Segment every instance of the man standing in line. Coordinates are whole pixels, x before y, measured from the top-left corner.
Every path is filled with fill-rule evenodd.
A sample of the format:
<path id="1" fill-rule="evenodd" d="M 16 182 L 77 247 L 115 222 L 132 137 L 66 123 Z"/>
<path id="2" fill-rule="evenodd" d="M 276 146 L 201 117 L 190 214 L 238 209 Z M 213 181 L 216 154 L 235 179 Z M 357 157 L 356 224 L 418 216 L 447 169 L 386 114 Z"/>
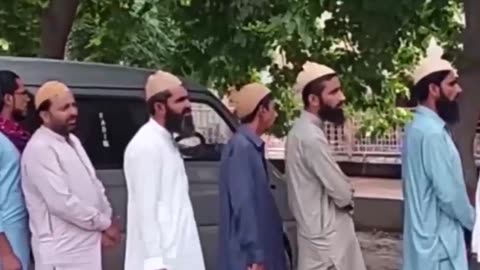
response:
<path id="1" fill-rule="evenodd" d="M 260 137 L 272 127 L 277 116 L 274 102 L 269 90 L 263 85 L 254 82 L 243 87 L 237 92 L 232 92 L 232 100 L 235 105 L 235 111 L 243 124 L 229 141 L 222 153 L 220 169 L 220 188 L 219 192 L 220 200 L 219 249 L 219 270 L 286 270 L 286 258 L 284 253 L 282 219 L 277 208 L 270 189 L 268 172 L 265 157 L 265 144 Z"/>
<path id="2" fill-rule="evenodd" d="M 298 270 L 347 270 L 351 269 L 360 270 L 366 269 L 362 253 L 355 232 L 354 224 L 352 219 L 353 203 L 353 189 L 348 179 L 343 173 L 334 159 L 330 151 L 330 147 L 322 127 L 322 121 L 328 121 L 337 125 L 342 125 L 345 120 L 342 108 L 345 99 L 337 73 L 329 67 L 312 62 L 307 62 L 303 65 L 303 69 L 298 75 L 294 89 L 301 94 L 305 110 L 295 122 L 287 137 L 286 150 L 286 172 L 288 188 L 289 204 L 297 223 L 297 238 L 299 257 Z"/>
<path id="3" fill-rule="evenodd" d="M 43 125 L 35 132 L 24 150 L 21 167 L 22 175 L 22 186 L 30 219 L 30 227 L 32 234 L 32 248 L 35 260 L 35 270 L 101 270 L 101 245 L 108 246 L 118 243 L 120 236 L 120 230 L 116 221 L 112 221 L 112 209 L 105 195 L 104 187 L 96 175 L 95 170 L 78 138 L 71 133 L 75 127 L 78 113 L 74 97 L 66 85 L 56 81 L 45 82 L 37 91 L 34 100 L 36 110 L 42 121 Z"/>
<path id="4" fill-rule="evenodd" d="M 20 182 L 20 154 L 30 135 L 23 130 L 17 122 L 22 120 L 26 116 L 29 99 L 21 81 L 17 75 L 10 71 L 2 70 L 0 73 L 0 269 L 5 270 L 28 270 L 30 266 L 30 235 L 28 227 L 28 217 Z"/>
<path id="5" fill-rule="evenodd" d="M 124 168 L 128 192 L 128 208 L 125 270 L 158 270 L 162 269 L 171 270 L 205 270 L 201 246 L 193 210 L 189 194 L 189 185 L 182 157 L 172 134 L 177 133 L 181 136 L 188 137 L 194 133 L 193 119 L 188 91 L 177 77 L 167 72 L 159 71 L 148 77 L 145 88 L 145 93 L 150 119 L 136 134 L 127 146 L 125 153 Z"/>
<path id="6" fill-rule="evenodd" d="M 28 105 L 30 101 L 30 98 L 26 89 L 22 81 L 17 74 L 11 71 L 1 70 L 0 73 L 0 89 L 1 93 L 0 110 L 0 131 L 4 133 L 4 135 L 8 137 L 21 153 L 23 150 L 30 137 L 30 134 L 20 126 L 19 122 L 23 121 L 27 115 Z"/>
<path id="7" fill-rule="evenodd" d="M 439 56 L 429 55 L 420 62 L 414 73 L 414 80 L 413 95 L 419 102 L 412 122 L 407 125 L 402 150 L 402 171 L 404 202 L 403 270 L 434 270 L 438 269 L 447 270 L 464 270 L 468 269 L 464 230 L 471 231 L 474 223 L 474 211 L 469 201 L 466 191 L 460 158 L 446 125 L 458 122 L 459 112 L 457 97 L 462 91 L 457 81 L 456 71 L 450 63 Z"/>

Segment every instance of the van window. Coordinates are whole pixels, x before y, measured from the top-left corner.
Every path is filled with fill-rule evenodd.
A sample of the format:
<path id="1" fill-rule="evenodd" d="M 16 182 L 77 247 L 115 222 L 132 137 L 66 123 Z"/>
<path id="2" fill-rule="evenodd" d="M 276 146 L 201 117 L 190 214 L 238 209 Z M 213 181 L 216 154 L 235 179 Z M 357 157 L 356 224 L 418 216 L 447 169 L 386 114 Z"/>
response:
<path id="1" fill-rule="evenodd" d="M 96 169 L 123 169 L 123 161 L 124 151 L 128 143 L 138 130 L 148 119 L 145 102 L 140 99 L 124 98 L 76 96 L 76 100 L 79 111 L 76 134 L 79 138 Z"/>
<path id="2" fill-rule="evenodd" d="M 224 119 L 220 116 L 218 112 L 212 108 L 209 104 L 200 102 L 192 102 L 192 111 L 195 125 L 195 129 L 197 133 L 197 137 L 183 139 L 179 141 L 179 145 L 182 154 L 185 160 L 198 161 L 219 161 L 221 156 L 221 151 L 232 135 L 232 131 Z"/>

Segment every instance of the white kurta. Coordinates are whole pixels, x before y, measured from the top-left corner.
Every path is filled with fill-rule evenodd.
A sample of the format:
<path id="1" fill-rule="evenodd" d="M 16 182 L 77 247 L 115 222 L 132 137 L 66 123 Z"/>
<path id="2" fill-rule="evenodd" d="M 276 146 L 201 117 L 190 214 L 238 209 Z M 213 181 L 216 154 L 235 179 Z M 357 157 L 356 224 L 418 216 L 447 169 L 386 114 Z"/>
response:
<path id="1" fill-rule="evenodd" d="M 151 119 L 137 133 L 127 147 L 125 154 L 125 162 L 124 167 L 128 193 L 128 211 L 125 270 L 155 270 L 159 269 L 178 270 L 205 270 L 199 237 L 192 207 L 188 191 L 188 181 L 182 157 L 170 133 L 155 121 Z"/>
<path id="2" fill-rule="evenodd" d="M 23 153 L 21 168 L 22 174 L 22 186 L 29 215 L 29 221 L 32 234 L 32 249 L 35 259 L 35 270 L 42 270 L 75 270 L 80 269 L 101 270 L 101 232 L 109 227 L 111 223 L 112 210 L 105 194 L 105 190 L 100 180 L 96 177 L 95 170 L 79 140 L 72 134 L 67 139 L 47 128 L 42 126 L 32 136 Z"/>

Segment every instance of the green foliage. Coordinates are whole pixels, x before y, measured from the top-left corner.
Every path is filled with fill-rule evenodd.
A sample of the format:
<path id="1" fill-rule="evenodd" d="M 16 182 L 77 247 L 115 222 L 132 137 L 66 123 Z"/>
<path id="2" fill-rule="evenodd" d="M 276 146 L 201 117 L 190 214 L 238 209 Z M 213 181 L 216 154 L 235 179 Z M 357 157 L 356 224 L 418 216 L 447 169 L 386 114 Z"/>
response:
<path id="1" fill-rule="evenodd" d="M 462 26 L 453 19 L 460 8 L 457 2 L 446 0 L 421 1 L 417 0 L 359 0 L 353 1 L 319 0 L 277 0 L 272 2 L 256 1 L 239 1 L 234 3 L 217 0 L 207 1 L 191 0 L 189 5 L 178 8 L 173 16 L 178 21 L 184 22 L 180 26 L 188 41 L 181 40 L 181 54 L 185 56 L 183 63 L 189 62 L 192 70 L 200 72 L 199 80 L 221 90 L 226 89 L 228 84 L 237 84 L 246 80 L 250 75 L 265 67 L 269 68 L 273 81 L 270 86 L 281 103 L 281 111 L 279 125 L 276 130 L 277 134 L 285 134 L 292 116 L 296 115 L 299 106 L 293 103 L 292 93 L 288 93 L 302 64 L 307 60 L 317 61 L 333 67 L 341 75 L 343 86 L 351 105 L 358 113 L 355 117 L 364 119 L 362 131 L 369 134 L 381 133 L 404 122 L 409 114 L 396 108 L 397 98 L 408 98 L 409 92 L 407 86 L 412 65 L 416 63 L 431 37 L 436 37 L 445 49 L 449 58 L 455 61 L 459 48 L 459 34 Z M 280 47 L 291 66 L 271 65 L 271 52 Z M 329 13 L 331 19 L 322 20 Z M 201 44 L 201 48 L 192 44 Z"/>
<path id="2" fill-rule="evenodd" d="M 349 105 L 348 112 L 363 123 L 360 132 L 369 135 L 380 134 L 402 124 L 410 116 L 405 110 L 396 108 L 399 99 L 406 99 L 409 95 L 408 84 L 410 71 L 433 35 L 445 49 L 447 58 L 455 61 L 461 49 L 459 38 L 462 26 L 454 19 L 461 9 L 458 2 L 453 0 L 291 0 L 178 0 L 82 0 L 68 45 L 68 59 L 113 63 L 152 68 L 164 68 L 181 75 L 186 76 L 222 93 L 230 86 L 238 86 L 253 80 L 259 80 L 259 72 L 266 69 L 273 79 L 269 85 L 279 102 L 280 111 L 279 124 L 274 130 L 277 135 L 284 135 L 300 107 L 291 89 L 297 74 L 306 60 L 316 61 L 331 66 L 340 74 Z M 39 20 L 42 8 L 48 4 L 48 0 L 2 0 L 0 11 L 0 54 L 8 54 L 28 56 L 35 55 L 38 47 Z M 275 52 L 283 52 L 289 65 L 271 64 Z"/>
<path id="3" fill-rule="evenodd" d="M 178 34 L 175 29 L 174 23 L 165 13 L 163 9 L 158 10 L 155 6 L 159 1 L 116 0 L 108 1 L 84 0 L 79 8 L 78 17 L 72 32 L 70 42 L 69 58 L 78 60 L 121 64 L 149 68 L 159 68 L 170 62 L 175 50 L 175 38 Z"/>
<path id="4" fill-rule="evenodd" d="M 39 25 L 41 9 L 48 3 L 48 0 L 2 0 L 0 7 L 0 55 L 13 55 L 32 56 L 36 55 L 39 47 L 40 31 Z"/>

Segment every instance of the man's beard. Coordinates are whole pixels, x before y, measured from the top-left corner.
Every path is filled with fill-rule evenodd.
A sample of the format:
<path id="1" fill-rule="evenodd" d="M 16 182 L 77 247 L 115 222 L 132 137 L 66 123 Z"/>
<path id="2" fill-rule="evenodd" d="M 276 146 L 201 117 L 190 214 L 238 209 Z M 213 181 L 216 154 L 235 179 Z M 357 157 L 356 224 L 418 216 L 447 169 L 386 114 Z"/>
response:
<path id="1" fill-rule="evenodd" d="M 345 120 L 345 116 L 343 110 L 341 106 L 342 105 L 341 103 L 334 107 L 327 105 L 322 102 L 323 103 L 320 110 L 319 109 L 318 115 L 321 119 L 332 123 L 337 126 L 340 126 L 344 124 Z"/>
<path id="2" fill-rule="evenodd" d="M 12 112 L 12 119 L 16 122 L 20 122 L 26 119 L 26 117 L 22 110 L 16 109 L 14 108 Z"/>
<path id="3" fill-rule="evenodd" d="M 166 129 L 173 133 L 177 133 L 183 137 L 189 137 L 193 135 L 195 131 L 195 128 L 190 108 L 185 108 L 180 114 L 173 111 L 167 106 L 165 125 Z"/>
<path id="4" fill-rule="evenodd" d="M 71 133 L 75 131 L 76 127 L 76 125 L 71 125 L 67 123 L 63 122 L 56 122 L 52 123 L 50 128 L 57 133 L 63 135 L 63 136 L 67 136 Z"/>
<path id="5" fill-rule="evenodd" d="M 458 103 L 456 99 L 452 100 L 449 100 L 447 96 L 444 95 L 443 91 L 441 91 L 441 93 L 440 98 L 436 100 L 435 104 L 438 114 L 446 123 L 451 124 L 458 122 L 459 118 L 459 108 Z"/>

